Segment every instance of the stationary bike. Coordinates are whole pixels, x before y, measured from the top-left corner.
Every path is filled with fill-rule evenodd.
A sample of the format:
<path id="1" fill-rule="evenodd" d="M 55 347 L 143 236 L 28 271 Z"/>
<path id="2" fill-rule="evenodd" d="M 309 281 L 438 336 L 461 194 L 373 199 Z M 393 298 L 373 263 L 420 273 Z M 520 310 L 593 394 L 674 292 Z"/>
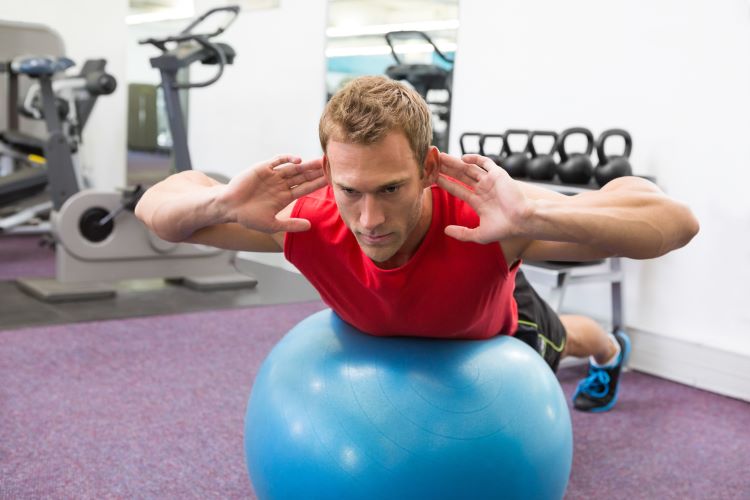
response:
<path id="1" fill-rule="evenodd" d="M 67 58 L 30 57 L 14 61 L 15 69 L 38 80 L 41 94 L 42 110 L 48 133 L 44 148 L 47 160 L 54 207 L 50 220 L 56 244 L 56 279 L 22 279 L 17 282 L 23 290 L 44 301 L 63 301 L 114 296 L 115 289 L 104 282 L 145 278 L 166 278 L 201 290 L 254 287 L 258 281 L 236 271 L 234 261 L 236 253 L 199 245 L 167 242 L 152 234 L 134 215 L 134 208 L 143 191 L 139 186 L 122 193 L 91 189 L 80 190 L 71 161 L 71 150 L 54 107 L 52 77 L 74 64 Z M 210 39 L 226 30 L 238 14 L 240 8 L 233 6 L 210 10 L 176 36 L 144 41 L 160 48 L 163 54 L 151 60 L 152 66 L 160 70 L 178 170 L 191 168 L 183 116 L 178 94 L 178 89 L 205 86 L 217 81 L 227 64 L 231 64 L 235 53 L 228 45 L 215 43 Z M 194 84 L 177 84 L 177 71 L 195 62 L 217 65 L 217 74 L 210 81 Z M 232 16 L 224 26 L 209 34 L 195 34 L 193 29 L 207 18 L 219 12 L 229 12 Z M 177 46 L 169 50 L 167 43 L 178 42 Z"/>
<path id="2" fill-rule="evenodd" d="M 0 63 L 0 72 L 7 75 L 7 104 L 8 128 L 0 132 L 0 170 L 5 170 L 0 178 L 0 205 L 3 213 L 0 217 L 0 234 L 49 233 L 49 213 L 54 205 L 47 188 L 49 177 L 45 155 L 45 138 L 19 131 L 19 120 L 21 116 L 37 120 L 44 120 L 40 87 L 38 82 L 29 87 L 19 106 L 19 74 L 13 68 L 13 61 Z M 98 97 L 113 93 L 116 87 L 116 80 L 104 70 L 107 61 L 101 60 L 87 60 L 78 75 L 55 79 L 52 83 L 56 110 L 70 150 L 70 160 L 77 175 L 77 186 L 86 186 L 85 181 L 77 163 L 77 152 L 82 142 L 82 133 Z M 62 157 L 56 158 L 55 165 L 66 164 L 66 152 Z M 16 61 L 18 69 L 23 65 Z"/>

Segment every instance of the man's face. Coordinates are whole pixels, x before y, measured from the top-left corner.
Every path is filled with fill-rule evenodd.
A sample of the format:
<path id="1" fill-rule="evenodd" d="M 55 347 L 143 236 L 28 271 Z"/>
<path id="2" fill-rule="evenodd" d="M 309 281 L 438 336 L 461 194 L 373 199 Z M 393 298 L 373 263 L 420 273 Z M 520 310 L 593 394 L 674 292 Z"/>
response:
<path id="1" fill-rule="evenodd" d="M 399 132 L 391 132 L 376 144 L 367 146 L 330 141 L 327 146 L 326 174 L 333 187 L 336 202 L 343 221 L 355 236 L 363 252 L 381 267 L 387 268 L 402 265 L 416 248 L 429 227 L 429 216 L 426 221 L 423 213 L 424 191 L 434 180 L 422 175 L 405 136 Z"/>

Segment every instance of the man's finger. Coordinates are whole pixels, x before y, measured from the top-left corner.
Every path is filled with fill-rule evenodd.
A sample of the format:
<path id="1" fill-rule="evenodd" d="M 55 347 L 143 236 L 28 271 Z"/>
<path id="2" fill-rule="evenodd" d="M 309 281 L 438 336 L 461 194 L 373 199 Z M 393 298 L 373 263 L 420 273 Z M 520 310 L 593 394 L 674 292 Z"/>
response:
<path id="1" fill-rule="evenodd" d="M 479 181 L 479 179 L 487 172 L 475 164 L 471 163 L 467 163 L 447 155 L 441 155 L 441 170 L 453 177 L 468 184 L 472 184 Z"/>
<path id="2" fill-rule="evenodd" d="M 466 154 L 462 156 L 462 160 L 467 163 L 476 165 L 485 171 L 489 171 L 494 168 L 498 168 L 498 165 L 490 159 L 484 156 L 476 154 Z"/>
<path id="3" fill-rule="evenodd" d="M 477 239 L 475 237 L 476 229 L 470 229 L 466 227 L 454 225 L 450 225 L 445 228 L 444 232 L 447 236 L 451 237 L 460 241 L 474 241 Z"/>
<path id="4" fill-rule="evenodd" d="M 301 162 L 301 158 L 297 156 L 291 155 L 278 155 L 268 162 L 263 162 L 259 165 L 264 165 L 270 168 L 274 168 L 280 165 L 287 163 L 297 164 Z"/>
<path id="5" fill-rule="evenodd" d="M 327 178 L 323 176 L 318 178 L 310 181 L 307 181 L 296 186 L 291 188 L 291 192 L 294 199 L 300 198 L 300 197 L 318 190 L 327 185 Z"/>
<path id="6" fill-rule="evenodd" d="M 475 193 L 465 185 L 455 181 L 449 180 L 449 178 L 441 174 L 437 180 L 437 184 L 451 194 L 464 201 L 465 201 L 471 205 L 471 199 Z"/>
<path id="7" fill-rule="evenodd" d="M 286 178 L 285 181 L 290 189 L 303 183 L 315 180 L 323 176 L 324 174 L 322 170 L 307 170 L 295 175 Z"/>
<path id="8" fill-rule="evenodd" d="M 309 161 L 296 163 L 290 162 L 286 162 L 273 167 L 273 170 L 285 177 L 297 175 L 309 171 L 322 171 L 322 165 L 323 167 L 322 159 L 317 159 Z"/>
<path id="9" fill-rule="evenodd" d="M 300 232 L 309 230 L 311 228 L 311 224 L 309 220 L 305 219 L 298 218 L 278 219 L 277 217 L 277 224 L 278 232 Z"/>

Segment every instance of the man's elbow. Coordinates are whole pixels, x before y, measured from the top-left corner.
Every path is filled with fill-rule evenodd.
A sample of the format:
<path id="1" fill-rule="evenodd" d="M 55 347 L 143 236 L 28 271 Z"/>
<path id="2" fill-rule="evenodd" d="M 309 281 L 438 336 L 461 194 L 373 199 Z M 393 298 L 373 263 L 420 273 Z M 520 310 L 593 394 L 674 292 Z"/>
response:
<path id="1" fill-rule="evenodd" d="M 685 246 L 696 236 L 700 229 L 699 222 L 690 209 L 686 205 L 679 203 L 672 215 L 671 219 L 673 223 L 670 237 L 665 234 L 661 247 L 656 257 L 661 256 Z"/>
<path id="2" fill-rule="evenodd" d="M 138 220 L 140 220 L 145 225 L 150 228 L 148 213 L 148 211 L 146 208 L 146 202 L 145 204 L 142 196 L 136 205 L 134 210 L 134 214 Z"/>
<path id="3" fill-rule="evenodd" d="M 700 229 L 700 224 L 690 208 L 685 205 L 681 205 L 682 216 L 681 233 L 680 243 L 677 248 L 680 248 L 688 244 L 698 233 Z"/>
<path id="4" fill-rule="evenodd" d="M 154 207 L 153 202 L 144 195 L 135 206 L 134 213 L 137 219 L 141 221 L 148 230 L 163 240 L 174 243 L 182 242 L 185 239 L 177 235 L 171 230 L 170 225 L 159 221 L 158 213 L 158 207 Z"/>

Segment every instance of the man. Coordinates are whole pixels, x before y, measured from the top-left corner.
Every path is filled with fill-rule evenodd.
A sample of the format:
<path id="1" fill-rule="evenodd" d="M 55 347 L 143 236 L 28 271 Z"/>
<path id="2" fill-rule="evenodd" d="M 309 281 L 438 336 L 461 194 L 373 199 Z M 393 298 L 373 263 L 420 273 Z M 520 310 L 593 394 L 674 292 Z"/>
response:
<path id="1" fill-rule="evenodd" d="M 330 100 L 318 126 L 324 158 L 308 162 L 286 155 L 253 166 L 224 185 L 194 170 L 175 174 L 147 191 L 136 208 L 136 215 L 161 238 L 247 251 L 280 251 L 308 278 L 331 308 L 348 323 L 369 334 L 481 339 L 501 334 L 516 335 L 536 348 L 554 371 L 563 355 L 591 356 L 590 373 L 574 395 L 575 408 L 586 411 L 606 411 L 616 402 L 619 375 L 630 348 L 625 332 L 607 333 L 590 318 L 569 315 L 557 316 L 532 289 L 519 270 L 521 260 L 588 260 L 617 255 L 640 259 L 657 257 L 686 244 L 698 232 L 698 224 L 688 208 L 666 197 L 655 185 L 636 177 L 620 178 L 597 191 L 569 197 L 513 180 L 488 158 L 469 154 L 458 160 L 429 145 L 432 137 L 430 112 L 422 99 L 413 89 L 382 77 L 362 77 L 351 82 Z"/>

